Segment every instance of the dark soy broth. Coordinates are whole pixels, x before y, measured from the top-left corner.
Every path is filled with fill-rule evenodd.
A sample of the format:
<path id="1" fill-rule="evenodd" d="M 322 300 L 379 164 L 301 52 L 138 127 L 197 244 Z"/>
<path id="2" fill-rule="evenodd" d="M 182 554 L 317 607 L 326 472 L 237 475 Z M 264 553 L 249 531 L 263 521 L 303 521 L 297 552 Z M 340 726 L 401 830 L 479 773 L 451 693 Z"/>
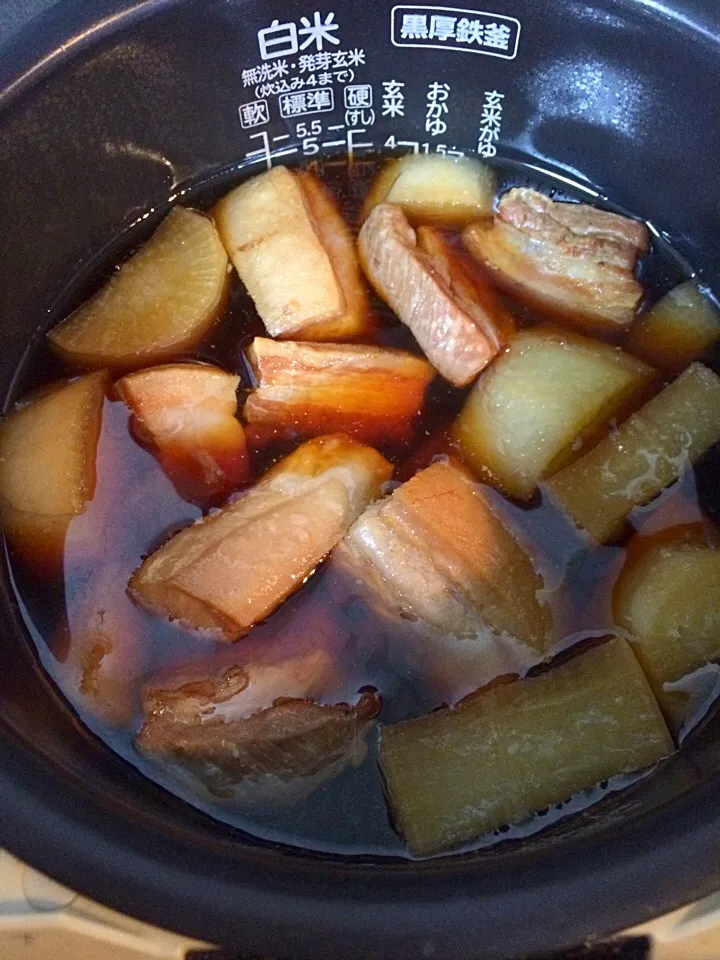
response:
<path id="1" fill-rule="evenodd" d="M 136 607 L 126 594 L 127 580 L 143 559 L 171 533 L 200 517 L 202 511 L 180 498 L 153 456 L 133 439 L 124 403 L 107 399 L 98 453 L 97 493 L 87 512 L 72 522 L 66 545 L 64 580 L 40 585 L 18 560 L 12 562 L 12 577 L 23 615 L 42 664 L 85 723 L 115 751 L 149 777 L 221 821 L 260 838 L 319 851 L 360 855 L 409 856 L 389 823 L 376 761 L 375 734 L 370 734 L 365 762 L 349 767 L 294 806 L 231 808 L 199 796 L 138 754 L 132 742 L 141 724 L 140 691 L 143 683 L 184 664 L 231 663 L 328 646 L 341 666 L 335 687 L 324 692 L 326 702 L 355 701 L 361 687 L 375 687 L 384 700 L 380 723 L 421 715 L 469 692 L 473 687 L 435 688 L 408 665 L 407 636 L 375 615 L 346 578 L 329 563 L 319 568 L 301 590 L 236 644 L 219 643 L 153 617 Z M 613 630 L 610 591 L 625 554 L 623 545 L 592 548 L 565 517 L 539 496 L 528 507 L 505 501 L 505 507 L 540 555 L 548 589 L 557 598 L 566 636 L 565 644 Z M 705 516 L 720 517 L 720 452 L 716 448 L 687 476 L 646 507 L 634 511 L 630 519 L 635 528 L 658 529 Z M 249 297 L 234 272 L 229 303 L 221 320 L 192 359 L 207 360 L 241 376 L 244 389 L 253 385 L 242 351 L 252 337 L 265 332 Z M 380 448 L 396 465 L 401 480 L 428 464 L 439 447 L 438 436 L 457 414 L 467 393 L 437 379 L 430 390 L 425 412 L 409 445 Z M 135 224 L 72 281 L 51 319 L 56 323 L 103 284 L 116 266 L 148 236 L 157 220 L 151 217 Z M 345 216 L 356 227 L 360 206 L 380 160 L 363 161 L 350 168 L 344 160 L 328 160 L 317 169 L 342 200 Z M 686 262 L 666 242 L 656 237 L 652 251 L 640 268 L 650 302 L 690 275 Z M 43 340 L 37 341 L 16 380 L 18 397 L 54 379 L 77 374 L 50 354 Z M 584 195 L 514 164 L 500 165 L 500 190 L 527 185 L 544 190 L 556 199 L 588 200 Z M 259 172 L 254 168 L 190 188 L 181 198 L 182 204 L 205 210 L 245 176 Z M 411 335 L 377 298 L 374 305 L 384 322 L 376 338 L 380 343 L 419 352 Z M 253 478 L 298 444 L 282 443 L 254 452 Z M 534 319 L 515 305 L 510 305 L 523 324 Z M 709 364 L 719 370 L 717 351 Z"/>

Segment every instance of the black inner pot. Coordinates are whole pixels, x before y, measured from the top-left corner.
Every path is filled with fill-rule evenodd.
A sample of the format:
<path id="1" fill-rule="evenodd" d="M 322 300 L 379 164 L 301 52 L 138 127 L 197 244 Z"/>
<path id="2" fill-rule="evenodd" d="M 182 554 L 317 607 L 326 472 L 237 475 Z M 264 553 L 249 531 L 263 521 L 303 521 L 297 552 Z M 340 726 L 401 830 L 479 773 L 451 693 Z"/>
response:
<path id="1" fill-rule="evenodd" d="M 490 20 L 509 25 L 508 47 L 474 55 L 420 38 L 405 46 L 391 3 L 342 1 L 317 11 L 339 28 L 323 48 L 366 52 L 352 82 L 373 85 L 374 116 L 349 117 L 338 83 L 332 110 L 307 117 L 281 116 L 280 92 L 247 70 L 279 58 L 263 58 L 257 31 L 313 17 L 316 9 L 281 2 L 68 0 L 49 6 L 26 25 L 7 20 L 0 61 L 0 209 L 2 213 L 0 372 L 4 397 L 12 399 L 14 373 L 28 345 L 48 325 L 50 307 L 82 264 L 132 222 L 202 180 L 250 159 L 261 171 L 267 150 L 285 151 L 289 161 L 313 157 L 312 119 L 322 122 L 317 144 L 323 152 L 351 150 L 358 162 L 369 149 L 408 150 L 408 142 L 476 152 L 481 135 L 483 101 L 488 90 L 504 94 L 498 156 L 532 163 L 646 217 L 699 270 L 702 281 L 720 293 L 720 249 L 718 240 L 720 56 L 720 14 L 712 0 L 599 0 L 594 4 L 495 0 Z M 720 719 L 716 716 L 652 777 L 535 837 L 467 855 L 416 863 L 322 857 L 261 844 L 206 817 L 139 775 L 81 725 L 37 665 L 10 589 L 4 584 L 0 682 L 0 844 L 63 882 L 130 915 L 201 938 L 277 957 L 508 957 L 560 948 L 640 922 L 720 887 Z M 426 90 L 435 81 L 451 87 L 446 131 L 426 131 Z M 244 128 L 237 108 L 253 99 L 269 101 L 269 122 Z M 404 115 L 383 114 L 383 82 L 404 83 Z"/>

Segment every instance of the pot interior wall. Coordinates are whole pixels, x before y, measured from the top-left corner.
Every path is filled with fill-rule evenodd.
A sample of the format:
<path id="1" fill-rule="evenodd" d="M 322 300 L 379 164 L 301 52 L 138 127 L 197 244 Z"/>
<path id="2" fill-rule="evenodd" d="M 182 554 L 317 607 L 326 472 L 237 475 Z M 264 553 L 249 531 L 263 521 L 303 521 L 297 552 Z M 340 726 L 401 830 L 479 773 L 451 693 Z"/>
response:
<path id="1" fill-rule="evenodd" d="M 317 12 L 331 32 L 305 48 L 305 56 L 345 52 L 330 63 L 333 110 L 297 115 L 282 92 L 280 60 L 298 63 L 288 79 L 300 78 L 301 15 L 312 20 L 316 10 L 287 3 L 207 0 L 201 3 L 61 3 L 6 43 L 6 55 L 19 71 L 53 52 L 45 65 L 0 93 L 0 212 L 4 230 L 1 259 L 0 381 L 8 403 L 13 397 L 13 376 L 26 349 L 48 324 L 48 309 L 83 263 L 135 219 L 162 206 L 205 178 L 246 162 L 263 170 L 266 150 L 282 151 L 288 163 L 350 149 L 357 164 L 371 151 L 450 148 L 473 154 L 488 137 L 488 94 L 500 94 L 498 154 L 510 160 L 529 160 L 650 220 L 720 293 L 720 236 L 718 226 L 720 51 L 708 2 L 666 9 L 637 0 L 539 5 L 531 0 L 494 0 L 496 23 L 508 23 L 517 56 L 436 48 L 424 39 L 406 46 L 391 3 L 340 1 Z M 164 869 L 178 843 L 202 852 L 202 871 L 215 862 L 219 881 L 231 878 L 234 864 L 285 892 L 301 858 L 309 897 L 326 890 L 331 871 L 355 868 L 262 847 L 218 825 L 142 778 L 84 729 L 37 667 L 6 582 L 1 636 L 0 711 L 6 750 L 1 804 L 27 802 L 27 815 L 46 809 L 47 819 L 31 839 L 22 818 L 8 815 L 0 830 L 1 840 L 67 882 L 84 883 L 77 870 L 38 850 L 41 837 L 67 837 L 71 822 L 78 842 L 77 805 L 84 806 L 87 845 L 124 844 L 129 858 L 116 871 L 138 876 L 135 895 L 121 882 L 114 889 L 110 869 L 87 872 L 88 891 L 135 912 L 158 920 L 152 896 L 163 892 L 144 845 L 149 835 Z M 375 866 L 373 894 L 360 864 L 353 890 L 359 900 L 392 896 L 400 883 L 411 902 L 423 883 L 442 897 L 506 891 L 514 870 L 518 887 L 539 881 L 550 860 L 582 875 L 580 853 L 628 839 L 657 823 L 657 845 L 664 843 L 660 819 L 676 809 L 676 829 L 689 827 L 683 801 L 708 797 L 720 769 L 720 718 L 713 718 L 657 775 L 529 841 L 496 847 L 442 864 Z M 686 887 L 658 886 L 653 902 L 614 904 L 618 926 L 711 887 L 717 878 L 677 865 Z M 264 56 L 258 33 L 276 21 L 286 29 L 289 56 Z M 197 919 L 163 917 L 207 936 L 209 924 L 231 937 L 219 913 L 199 906 Z M 445 129 L 428 125 L 429 89 L 435 83 L 448 90 Z M 537 930 L 522 943 L 551 946 L 542 910 L 525 902 Z M 344 88 L 370 84 L 373 105 L 353 108 Z M 251 126 L 251 102 L 265 102 L 268 119 Z M 482 948 L 494 955 L 491 918 Z M 64 53 L 56 49 L 61 35 L 75 39 Z M 403 96 L 394 102 L 387 91 L 392 81 Z M 703 815 L 720 815 L 717 799 Z"/>

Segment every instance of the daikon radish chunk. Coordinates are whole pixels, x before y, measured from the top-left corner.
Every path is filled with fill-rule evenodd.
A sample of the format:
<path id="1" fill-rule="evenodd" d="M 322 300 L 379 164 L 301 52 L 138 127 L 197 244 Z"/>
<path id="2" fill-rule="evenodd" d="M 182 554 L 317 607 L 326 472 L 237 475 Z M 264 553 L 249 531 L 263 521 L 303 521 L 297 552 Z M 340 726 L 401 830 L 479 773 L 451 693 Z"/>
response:
<path id="1" fill-rule="evenodd" d="M 635 398 L 640 397 L 655 373 L 650 367 L 620 349 L 577 335 L 542 329 L 532 329 L 521 333 L 502 356 L 477 382 L 454 426 L 453 435 L 465 459 L 480 476 L 490 477 L 506 492 L 520 500 L 532 497 L 540 480 L 552 474 L 581 453 L 583 446 L 591 444 L 609 421 L 623 412 L 627 413 Z"/>
<path id="2" fill-rule="evenodd" d="M 684 373 L 584 456 L 553 476 L 547 487 L 579 525 L 583 527 L 599 542 L 607 541 L 621 534 L 626 517 L 634 507 L 646 503 L 677 479 L 711 447 L 720 440 L 720 379 L 711 370 L 699 363 L 693 363 Z"/>
<path id="3" fill-rule="evenodd" d="M 711 661 L 720 659 L 720 534 L 701 525 L 678 526 L 649 536 L 638 536 L 631 541 L 627 560 L 612 592 L 615 621 L 636 639 L 635 649 L 657 693 L 661 695 L 663 684 L 677 680 Z"/>
<path id="4" fill-rule="evenodd" d="M 492 216 L 496 184 L 496 178 L 493 171 L 476 159 L 416 154 L 388 161 L 373 181 L 363 209 L 364 220 L 379 203 L 387 202 L 399 205 L 412 225 L 426 224 L 459 229 L 476 220 Z"/>
<path id="5" fill-rule="evenodd" d="M 720 335 L 720 314 L 707 298 L 698 289 L 694 281 L 687 281 L 674 288 L 657 302 L 649 311 L 638 318 L 633 325 L 625 342 L 625 347 L 655 366 L 678 374 L 693 360 L 701 356 Z"/>
<path id="6" fill-rule="evenodd" d="M 14 550 L 39 573 L 56 574 L 61 570 L 65 537 L 71 518 L 82 513 L 94 494 L 96 478 L 95 460 L 108 378 L 106 372 L 97 372 L 68 383 L 54 386 L 50 391 L 18 407 L 9 414 L 0 426 L 0 514 L 4 531 Z"/>
<path id="7" fill-rule="evenodd" d="M 117 272 L 101 291 L 50 332 L 48 337 L 51 346 L 65 361 L 84 367 L 138 368 L 181 354 L 196 347 L 209 331 L 224 306 L 228 279 L 226 254 L 211 220 L 201 213 L 175 206 L 150 238 Z"/>
<path id="8" fill-rule="evenodd" d="M 471 696 L 455 708 L 443 709 L 424 717 L 381 728 L 380 762 L 395 823 L 413 853 L 425 856 L 473 839 L 489 831 L 514 822 L 612 776 L 648 767 L 674 751 L 674 745 L 652 692 L 628 642 L 616 637 L 536 677 L 499 684 Z"/>

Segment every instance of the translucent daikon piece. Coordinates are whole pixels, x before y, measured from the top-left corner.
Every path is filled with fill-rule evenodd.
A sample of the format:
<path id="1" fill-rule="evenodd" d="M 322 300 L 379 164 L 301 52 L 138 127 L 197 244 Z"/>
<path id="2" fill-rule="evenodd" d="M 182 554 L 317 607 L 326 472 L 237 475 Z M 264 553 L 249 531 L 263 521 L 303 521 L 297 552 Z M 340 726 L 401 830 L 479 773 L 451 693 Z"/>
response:
<path id="1" fill-rule="evenodd" d="M 123 368 L 140 367 L 181 354 L 196 347 L 209 331 L 225 304 L 228 277 L 226 253 L 211 220 L 201 213 L 175 206 L 148 241 L 114 275 L 102 290 L 47 334 L 50 345 L 63 359 L 78 366 Z"/>
<path id="2" fill-rule="evenodd" d="M 677 286 L 659 300 L 652 308 L 637 319 L 631 328 L 625 345 L 628 350 L 642 357 L 655 366 L 678 374 L 693 360 L 701 356 L 720 335 L 720 313 L 698 289 L 694 281 L 688 281 Z"/>
<path id="3" fill-rule="evenodd" d="M 256 337 L 246 353 L 258 384 L 245 403 L 244 416 L 249 424 L 269 427 L 277 440 L 311 436 L 336 430 L 347 433 L 367 442 L 409 439 L 416 419 L 422 408 L 426 388 L 435 376 L 435 371 L 429 363 L 407 352 L 371 346 L 282 342 Z"/>
<path id="4" fill-rule="evenodd" d="M 181 495 L 190 501 L 205 504 L 223 500 L 249 478 L 250 465 L 243 427 L 237 419 L 237 391 L 241 378 L 207 364 L 185 363 L 160 366 L 128 375 L 116 383 L 115 389 L 133 413 L 136 433 L 153 447 L 163 468 Z"/>
<path id="5" fill-rule="evenodd" d="M 720 533 L 706 525 L 695 524 L 675 527 L 650 536 L 638 536 L 631 541 L 626 562 L 614 588 L 613 605 L 615 620 L 636 639 L 635 650 L 661 700 L 663 684 L 675 681 L 720 657 Z"/>
<path id="6" fill-rule="evenodd" d="M 379 495 L 382 485 L 392 474 L 392 466 L 372 449 L 339 434 L 308 441 L 270 470 L 254 487 L 177 535 L 148 557 L 133 576 L 129 586 L 132 598 L 151 611 L 174 619 L 191 628 L 211 630 L 223 639 L 235 640 L 276 608 L 288 596 L 299 588 L 339 541 L 366 505 Z"/>
<path id="7" fill-rule="evenodd" d="M 371 330 L 375 323 L 360 272 L 353 238 L 329 190 L 313 175 L 306 172 L 297 174 L 280 165 L 238 186 L 219 202 L 213 212 L 220 236 L 241 279 L 254 301 L 270 336 L 323 341 L 356 337 Z"/>
<path id="8" fill-rule="evenodd" d="M 421 856 L 435 853 L 516 821 L 614 775 L 647 767 L 673 752 L 674 745 L 653 694 L 628 642 L 615 637 L 538 676 L 499 684 L 470 696 L 455 708 L 439 710 L 428 716 L 381 728 L 380 761 L 395 823 L 413 853 Z"/>
<path id="9" fill-rule="evenodd" d="M 720 439 L 720 379 L 711 370 L 699 363 L 693 363 L 685 372 L 584 456 L 553 476 L 548 482 L 548 487 L 564 508 L 599 542 L 607 541 L 621 534 L 626 517 L 633 507 L 646 503 L 676 480 Z"/>
<path id="10" fill-rule="evenodd" d="M 630 409 L 634 399 L 640 396 L 654 376 L 654 370 L 620 349 L 581 336 L 541 329 L 522 331 L 508 349 L 477 382 L 454 426 L 453 435 L 465 459 L 480 476 L 489 476 L 504 490 L 516 498 L 527 499 L 533 495 L 540 480 L 551 475 L 580 453 L 582 448 L 596 439 L 609 420 Z"/>
<path id="11" fill-rule="evenodd" d="M 61 569 L 65 536 L 72 518 L 82 513 L 94 495 L 96 479 L 96 454 L 108 377 L 105 372 L 97 372 L 71 382 L 53 386 L 49 391 L 15 408 L 0 425 L 0 512 L 4 531 L 14 549 L 38 572 L 53 574 Z"/>
<path id="12" fill-rule="evenodd" d="M 387 202 L 399 205 L 413 225 L 424 224 L 459 229 L 476 220 L 492 216 L 497 178 L 492 170 L 474 158 L 454 158 L 438 155 L 422 155 L 416 154 L 388 161 L 373 181 L 363 209 L 364 220 L 379 203 Z"/>
<path id="13" fill-rule="evenodd" d="M 493 221 L 471 224 L 462 234 L 467 249 L 488 270 L 495 284 L 531 307 L 571 325 L 610 333 L 624 330 L 632 322 L 643 295 L 643 289 L 634 274 L 637 259 L 649 251 L 648 229 L 640 222 L 584 204 L 557 202 L 530 188 L 513 188 L 501 197 Z"/>

